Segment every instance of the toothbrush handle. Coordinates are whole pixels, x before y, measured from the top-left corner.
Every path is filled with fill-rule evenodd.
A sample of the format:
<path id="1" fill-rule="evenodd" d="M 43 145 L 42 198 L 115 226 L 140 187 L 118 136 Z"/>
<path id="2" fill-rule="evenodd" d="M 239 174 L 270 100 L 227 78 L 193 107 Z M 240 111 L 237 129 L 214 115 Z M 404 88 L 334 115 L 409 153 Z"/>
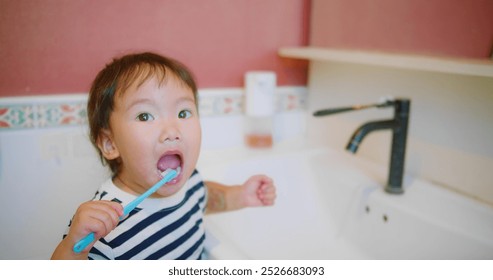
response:
<path id="1" fill-rule="evenodd" d="M 95 236 L 94 232 L 91 232 L 82 239 L 75 244 L 73 248 L 73 250 L 75 253 L 79 253 L 83 251 L 88 245 L 94 241 L 95 237 Z"/>
<path id="2" fill-rule="evenodd" d="M 125 217 L 127 215 L 134 209 L 144 200 L 159 189 L 160 187 L 170 181 L 178 175 L 177 171 L 173 170 L 174 169 L 171 169 L 167 170 L 163 177 L 163 178 L 150 188 L 144 193 L 126 205 L 123 210 L 123 215 L 119 218 L 121 219 Z"/>

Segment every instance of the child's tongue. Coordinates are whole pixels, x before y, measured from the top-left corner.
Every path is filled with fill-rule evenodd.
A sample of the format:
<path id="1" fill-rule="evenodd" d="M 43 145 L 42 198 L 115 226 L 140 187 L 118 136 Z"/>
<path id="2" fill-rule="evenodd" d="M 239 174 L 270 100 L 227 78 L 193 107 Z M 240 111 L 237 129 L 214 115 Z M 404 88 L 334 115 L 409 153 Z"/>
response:
<path id="1" fill-rule="evenodd" d="M 158 162 L 157 166 L 160 171 L 164 171 L 169 168 L 175 169 L 181 165 L 181 161 L 179 156 L 175 154 L 173 155 L 166 155 L 160 158 Z"/>

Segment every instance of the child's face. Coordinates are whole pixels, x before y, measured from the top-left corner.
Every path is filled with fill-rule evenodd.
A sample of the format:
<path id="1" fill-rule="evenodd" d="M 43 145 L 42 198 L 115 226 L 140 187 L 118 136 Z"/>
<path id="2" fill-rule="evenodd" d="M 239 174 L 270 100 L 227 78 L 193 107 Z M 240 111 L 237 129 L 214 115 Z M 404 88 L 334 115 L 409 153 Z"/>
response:
<path id="1" fill-rule="evenodd" d="M 103 133 L 100 138 L 99 144 L 104 156 L 110 159 L 120 159 L 120 171 L 114 179 L 114 183 L 121 188 L 129 192 L 140 194 L 144 192 L 161 179 L 160 175 L 161 171 L 171 168 L 181 167 L 181 172 L 179 176 L 158 190 L 155 195 L 166 197 L 176 193 L 184 184 L 194 170 L 199 155 L 201 139 L 201 131 L 198 113 L 192 90 L 172 74 L 168 74 L 165 82 L 160 87 L 157 78 L 151 78 L 139 87 L 133 86 L 121 95 L 115 96 L 114 109 L 110 117 L 110 130 Z"/>

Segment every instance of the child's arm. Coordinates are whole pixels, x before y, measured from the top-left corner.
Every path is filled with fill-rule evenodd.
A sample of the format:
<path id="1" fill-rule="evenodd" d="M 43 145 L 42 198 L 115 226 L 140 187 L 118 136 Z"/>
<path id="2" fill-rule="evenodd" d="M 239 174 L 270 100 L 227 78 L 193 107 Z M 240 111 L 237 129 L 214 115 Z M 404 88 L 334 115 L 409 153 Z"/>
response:
<path id="1" fill-rule="evenodd" d="M 123 208 L 118 202 L 104 201 L 89 201 L 80 205 L 75 214 L 72 220 L 68 234 L 59 244 L 53 253 L 51 259 L 76 259 L 87 260 L 89 252 L 96 241 L 105 236 L 115 228 L 119 222 L 119 218 L 123 213 Z M 95 232 L 95 241 L 88 246 L 80 253 L 75 253 L 73 250 L 73 245 L 91 232 Z"/>
<path id="2" fill-rule="evenodd" d="M 251 176 L 243 185 L 232 186 L 228 186 L 215 182 L 205 182 L 208 189 L 207 214 L 240 209 L 247 207 L 266 206 L 273 205 L 276 197 L 276 190 L 274 185 L 272 179 L 264 175 Z"/>

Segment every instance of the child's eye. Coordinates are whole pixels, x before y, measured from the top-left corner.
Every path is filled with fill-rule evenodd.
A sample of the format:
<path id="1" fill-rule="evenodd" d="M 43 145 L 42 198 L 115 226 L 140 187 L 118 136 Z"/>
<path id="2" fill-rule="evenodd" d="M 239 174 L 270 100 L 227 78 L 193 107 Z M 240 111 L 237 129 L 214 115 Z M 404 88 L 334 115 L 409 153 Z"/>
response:
<path id="1" fill-rule="evenodd" d="M 151 114 L 147 113 L 141 113 L 135 118 L 139 121 L 144 122 L 150 121 L 155 119 L 154 118 Z"/>
<path id="2" fill-rule="evenodd" d="M 191 111 L 189 110 L 183 110 L 179 112 L 178 117 L 181 119 L 186 119 L 191 117 L 192 115 Z"/>

